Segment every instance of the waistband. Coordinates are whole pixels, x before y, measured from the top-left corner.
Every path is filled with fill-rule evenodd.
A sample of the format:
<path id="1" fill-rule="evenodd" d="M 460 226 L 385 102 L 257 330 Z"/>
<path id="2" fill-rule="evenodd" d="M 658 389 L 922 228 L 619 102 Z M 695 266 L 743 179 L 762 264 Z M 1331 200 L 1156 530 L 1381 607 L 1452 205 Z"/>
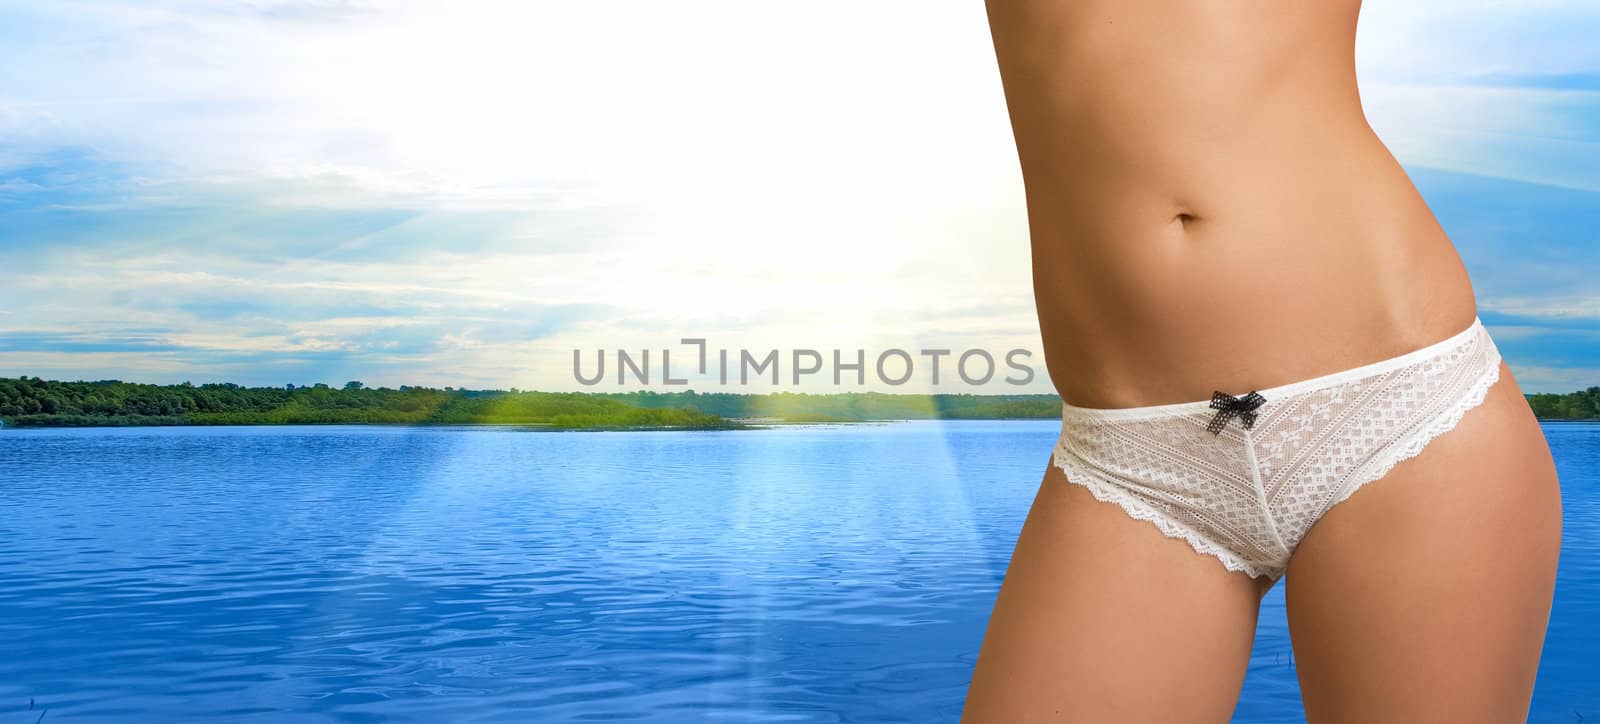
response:
<path id="1" fill-rule="evenodd" d="M 1434 356 L 1444 354 L 1480 336 L 1484 342 L 1493 343 L 1477 314 L 1465 329 L 1444 339 L 1411 351 L 1363 365 L 1276 386 L 1255 390 L 1270 403 L 1287 396 L 1333 386 L 1348 381 L 1362 379 L 1392 371 Z M 1210 397 L 1204 400 L 1124 408 L 1094 408 L 1074 406 L 1063 402 L 1063 418 L 1125 419 L 1212 412 Z M 1224 390 L 1229 394 L 1243 395 L 1251 390 Z"/>

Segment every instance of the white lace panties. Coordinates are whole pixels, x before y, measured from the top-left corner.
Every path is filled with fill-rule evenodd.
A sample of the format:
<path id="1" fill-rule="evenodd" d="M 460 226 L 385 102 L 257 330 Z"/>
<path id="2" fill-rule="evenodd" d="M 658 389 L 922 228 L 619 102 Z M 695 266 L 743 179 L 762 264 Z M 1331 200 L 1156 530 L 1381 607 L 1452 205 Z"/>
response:
<path id="1" fill-rule="evenodd" d="M 1119 505 L 1132 517 L 1156 524 L 1164 534 L 1187 541 L 1198 552 L 1216 557 L 1227 569 L 1276 580 L 1283 575 L 1290 555 L 1313 524 L 1362 485 L 1382 477 L 1399 462 L 1418 454 L 1429 441 L 1454 427 L 1466 412 L 1480 403 L 1499 376 L 1500 353 L 1477 316 L 1468 328 L 1437 343 L 1377 362 L 1236 397 L 1219 392 L 1211 400 L 1119 409 L 1063 407 L 1063 427 L 1053 458 L 1071 483 L 1083 485 L 1099 500 Z"/>

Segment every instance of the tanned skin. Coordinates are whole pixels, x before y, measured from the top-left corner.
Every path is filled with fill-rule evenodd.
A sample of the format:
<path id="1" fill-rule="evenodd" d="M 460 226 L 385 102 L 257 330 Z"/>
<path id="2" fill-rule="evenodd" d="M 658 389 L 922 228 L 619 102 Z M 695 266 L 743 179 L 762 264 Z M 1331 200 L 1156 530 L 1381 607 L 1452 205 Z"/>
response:
<path id="1" fill-rule="evenodd" d="M 1077 406 L 1114 408 L 1206 400 L 1217 389 L 1239 394 L 1359 366 L 1426 346 L 1466 329 L 1477 312 L 1472 286 L 1457 251 L 1402 168 L 1369 126 L 1359 96 L 1353 57 L 1360 1 L 1168 0 L 988 0 L 988 14 L 1026 188 L 1036 299 L 1047 367 L 1062 399 Z M 1297 546 L 1285 579 L 1289 626 L 1307 719 L 1311 724 L 1406 722 L 1524 722 L 1552 601 L 1561 527 L 1559 487 L 1549 449 L 1512 373 L 1502 362 L 1499 380 L 1457 426 L 1329 512 Z M 969 724 L 1048 722 L 1227 722 L 1239 698 L 1265 586 L 1088 494 L 1048 464 L 999 594 L 975 670 L 962 722 Z"/>

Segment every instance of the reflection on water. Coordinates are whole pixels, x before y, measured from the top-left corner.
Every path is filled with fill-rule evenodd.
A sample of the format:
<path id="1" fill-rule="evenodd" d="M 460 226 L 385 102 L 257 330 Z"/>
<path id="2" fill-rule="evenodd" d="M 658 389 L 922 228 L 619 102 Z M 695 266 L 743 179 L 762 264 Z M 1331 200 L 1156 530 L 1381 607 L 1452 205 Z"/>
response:
<path id="1" fill-rule="evenodd" d="M 954 722 L 1011 547 L 1045 466 L 1056 422 L 921 423 L 729 432 L 542 433 L 497 429 L 343 427 L 6 430 L 0 441 L 0 721 L 21 721 L 31 696 L 51 721 L 622 721 Z M 1598 644 L 1600 425 L 1550 425 L 1567 497 L 1563 575 L 1535 700 L 1534 721 L 1600 720 L 1600 692 L 1586 659 Z M 1237 722 L 1275 722 L 1301 719 L 1279 587 L 1268 598 Z"/>

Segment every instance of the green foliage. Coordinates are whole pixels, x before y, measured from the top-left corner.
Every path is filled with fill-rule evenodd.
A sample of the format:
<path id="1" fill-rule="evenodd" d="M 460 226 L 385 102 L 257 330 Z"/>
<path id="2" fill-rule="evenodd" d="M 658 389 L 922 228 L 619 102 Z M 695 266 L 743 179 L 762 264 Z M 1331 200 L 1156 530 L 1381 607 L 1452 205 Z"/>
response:
<path id="1" fill-rule="evenodd" d="M 1537 417 L 1544 419 L 1575 420 L 1600 420 L 1600 386 L 1592 386 L 1587 389 L 1563 394 L 1547 393 L 1532 394 L 1527 396 L 1529 403 Z"/>
<path id="2" fill-rule="evenodd" d="M 860 393 L 818 395 L 786 392 L 758 394 L 635 391 L 624 393 L 559 393 L 415 387 L 370 388 L 353 381 L 338 389 L 325 385 L 250 388 L 228 383 L 149 385 L 112 380 L 64 382 L 24 377 L 0 379 L 0 421 L 13 426 L 303 424 L 486 424 L 539 426 L 560 429 L 723 428 L 740 426 L 739 420 L 773 420 L 789 422 L 837 422 L 898 419 L 1047 419 L 1060 417 L 1060 400 L 1052 395 L 907 395 Z M 1600 420 L 1600 386 L 1573 393 L 1528 395 L 1529 405 L 1541 419 Z"/>
<path id="3" fill-rule="evenodd" d="M 354 381 L 337 390 L 326 385 L 247 388 L 229 383 L 157 386 L 111 380 L 92 382 L 57 382 L 25 377 L 12 379 L 0 378 L 0 420 L 15 426 L 302 424 L 477 424 L 535 425 L 566 429 L 679 427 L 714 428 L 735 426 L 720 417 L 691 409 L 645 409 L 597 396 L 573 393 L 477 391 L 404 386 L 400 389 L 368 388 Z"/>

